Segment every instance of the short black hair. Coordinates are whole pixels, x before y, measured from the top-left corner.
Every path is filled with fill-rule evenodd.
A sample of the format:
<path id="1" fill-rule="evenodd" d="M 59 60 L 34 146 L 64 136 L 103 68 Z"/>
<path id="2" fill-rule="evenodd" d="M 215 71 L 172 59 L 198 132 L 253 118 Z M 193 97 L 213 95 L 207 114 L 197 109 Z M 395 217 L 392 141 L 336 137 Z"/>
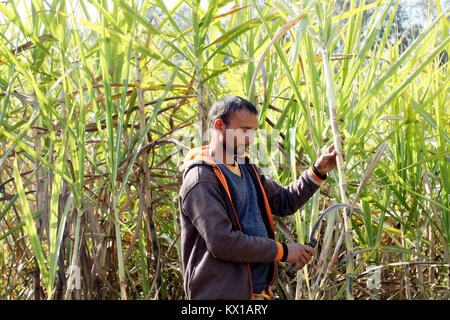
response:
<path id="1" fill-rule="evenodd" d="M 210 125 L 212 128 L 216 120 L 220 118 L 227 125 L 229 124 L 228 120 L 231 113 L 239 110 L 244 108 L 253 113 L 258 115 L 258 111 L 256 107 L 252 103 L 241 97 L 234 95 L 230 95 L 232 96 L 227 96 L 220 99 L 215 102 L 212 106 L 209 112 Z"/>

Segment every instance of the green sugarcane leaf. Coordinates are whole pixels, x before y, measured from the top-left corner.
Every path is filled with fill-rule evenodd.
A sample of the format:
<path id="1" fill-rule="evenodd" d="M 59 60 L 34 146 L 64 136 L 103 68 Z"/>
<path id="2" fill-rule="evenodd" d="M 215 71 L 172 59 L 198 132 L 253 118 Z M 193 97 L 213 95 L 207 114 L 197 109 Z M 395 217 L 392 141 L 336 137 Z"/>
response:
<path id="1" fill-rule="evenodd" d="M 29 236 L 34 253 L 42 275 L 45 284 L 49 286 L 48 270 L 46 264 L 46 257 L 39 238 L 35 224 L 33 214 L 25 194 L 21 176 L 19 170 L 17 159 L 17 155 L 14 158 L 14 179 L 20 204 L 22 209 L 22 215 L 24 220 L 25 226 L 25 230 Z"/>

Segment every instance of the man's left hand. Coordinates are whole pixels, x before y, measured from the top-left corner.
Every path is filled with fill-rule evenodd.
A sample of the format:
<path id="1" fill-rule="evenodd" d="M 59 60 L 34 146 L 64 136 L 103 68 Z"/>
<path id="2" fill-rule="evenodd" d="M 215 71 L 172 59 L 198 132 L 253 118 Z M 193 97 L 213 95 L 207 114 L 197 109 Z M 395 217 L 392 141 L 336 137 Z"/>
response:
<path id="1" fill-rule="evenodd" d="M 337 152 L 335 149 L 334 144 L 333 144 L 319 157 L 314 165 L 319 172 L 320 174 L 324 175 L 328 172 L 335 168 L 337 164 L 336 159 Z M 345 160 L 345 156 L 344 152 L 342 152 L 344 157 L 344 161 Z"/>

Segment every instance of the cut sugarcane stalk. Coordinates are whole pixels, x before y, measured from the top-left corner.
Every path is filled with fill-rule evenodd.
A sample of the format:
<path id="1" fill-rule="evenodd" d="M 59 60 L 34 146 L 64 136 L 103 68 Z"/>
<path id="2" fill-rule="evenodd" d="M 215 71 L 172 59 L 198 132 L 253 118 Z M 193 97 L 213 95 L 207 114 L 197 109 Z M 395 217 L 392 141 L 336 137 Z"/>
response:
<path id="1" fill-rule="evenodd" d="M 348 204 L 350 203 L 348 198 L 347 183 L 345 173 L 345 163 L 342 151 L 342 141 L 338 126 L 333 81 L 330 68 L 328 51 L 323 47 L 322 51 L 324 74 L 326 82 L 327 96 L 329 109 L 329 113 L 335 148 L 337 154 L 336 158 L 337 162 L 337 167 L 339 179 L 339 186 L 341 198 L 341 203 Z M 352 227 L 350 213 L 351 212 L 350 208 L 345 208 L 343 213 L 345 236 L 345 243 L 347 251 L 346 282 L 347 287 L 346 289 L 347 299 L 353 300 L 352 285 L 354 265 L 353 256 L 353 248 Z"/>

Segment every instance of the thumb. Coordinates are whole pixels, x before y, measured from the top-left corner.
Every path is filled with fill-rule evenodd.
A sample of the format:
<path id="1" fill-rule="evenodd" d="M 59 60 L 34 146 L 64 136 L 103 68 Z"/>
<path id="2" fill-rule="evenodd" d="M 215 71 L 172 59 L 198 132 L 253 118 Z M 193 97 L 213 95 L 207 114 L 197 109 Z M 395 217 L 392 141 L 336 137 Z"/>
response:
<path id="1" fill-rule="evenodd" d="M 333 152 L 327 152 L 323 154 L 323 158 L 326 159 L 330 159 L 336 156 L 337 155 L 337 151 L 335 150 L 331 151 Z"/>
<path id="2" fill-rule="evenodd" d="M 327 152 L 330 153 L 335 150 L 335 148 L 334 143 L 332 144 L 327 148 Z"/>

